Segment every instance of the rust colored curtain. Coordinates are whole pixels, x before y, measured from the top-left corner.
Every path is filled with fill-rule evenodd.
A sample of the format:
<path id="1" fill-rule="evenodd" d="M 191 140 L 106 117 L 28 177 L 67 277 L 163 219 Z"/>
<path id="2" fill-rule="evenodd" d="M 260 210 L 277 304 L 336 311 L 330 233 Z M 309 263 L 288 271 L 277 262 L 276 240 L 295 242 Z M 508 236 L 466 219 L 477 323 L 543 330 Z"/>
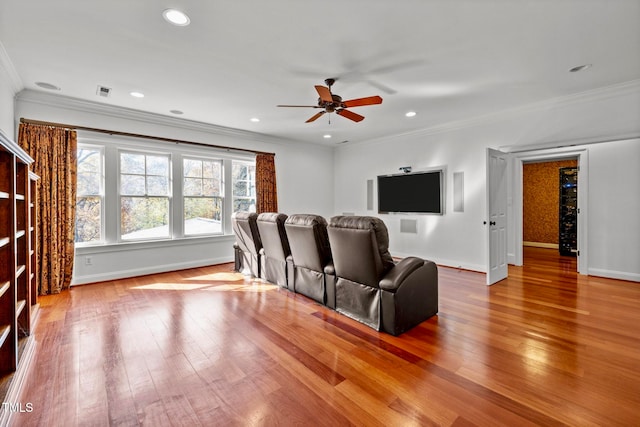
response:
<path id="1" fill-rule="evenodd" d="M 19 144 L 34 160 L 32 171 L 40 176 L 38 188 L 38 216 L 33 223 L 38 229 L 39 291 L 40 295 L 55 294 L 69 287 L 72 276 L 74 260 L 74 240 L 77 170 L 77 136 L 76 131 L 54 127 L 25 124 L 20 124 L 19 133 Z"/>
<path id="2" fill-rule="evenodd" d="M 268 212 L 278 212 L 276 180 L 275 161 L 275 155 L 271 154 L 256 154 L 256 209 L 257 213 Z"/>

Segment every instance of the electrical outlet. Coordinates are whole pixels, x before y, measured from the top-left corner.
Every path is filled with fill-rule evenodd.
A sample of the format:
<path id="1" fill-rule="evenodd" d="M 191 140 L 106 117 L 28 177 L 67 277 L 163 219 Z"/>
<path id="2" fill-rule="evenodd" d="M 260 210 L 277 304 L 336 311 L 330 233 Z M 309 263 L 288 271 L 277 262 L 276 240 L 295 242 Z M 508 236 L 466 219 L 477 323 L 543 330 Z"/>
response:
<path id="1" fill-rule="evenodd" d="M 92 264 L 92 257 L 88 256 L 86 257 L 85 258 L 85 265 L 87 266 L 91 266 Z"/>

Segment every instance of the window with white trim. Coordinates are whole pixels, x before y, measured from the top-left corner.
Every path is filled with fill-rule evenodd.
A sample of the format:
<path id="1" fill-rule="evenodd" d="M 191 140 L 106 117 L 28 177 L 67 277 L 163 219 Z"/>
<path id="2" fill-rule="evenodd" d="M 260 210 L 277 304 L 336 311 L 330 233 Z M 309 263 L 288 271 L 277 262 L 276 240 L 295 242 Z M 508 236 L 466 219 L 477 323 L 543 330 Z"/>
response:
<path id="1" fill-rule="evenodd" d="M 234 160 L 232 164 L 233 196 L 233 212 L 243 211 L 254 212 L 256 211 L 256 196 L 255 173 L 255 162 L 238 161 Z"/>
<path id="2" fill-rule="evenodd" d="M 76 213 L 75 242 L 79 244 L 98 244 L 104 241 L 104 222 L 103 218 L 104 206 L 104 151 L 102 147 L 79 144 L 77 150 L 77 180 Z"/>
<path id="3" fill-rule="evenodd" d="M 75 238 L 79 247 L 88 246 L 159 242 L 189 238 L 210 238 L 232 234 L 231 213 L 240 210 L 255 211 L 256 196 L 255 183 L 255 162 L 252 156 L 166 143 L 149 143 L 145 141 L 107 141 L 102 137 L 93 138 L 87 137 L 78 143 L 78 161 L 77 208 Z"/>
<path id="4" fill-rule="evenodd" d="M 148 154 L 139 152 L 121 151 L 119 158 L 119 167 L 120 177 L 119 186 L 120 208 L 120 240 L 162 239 L 171 237 L 170 222 L 171 205 L 170 200 L 171 193 L 170 172 L 171 160 L 169 154 Z"/>
<path id="5" fill-rule="evenodd" d="M 223 234 L 223 204 L 224 200 L 223 175 L 223 165 L 222 160 L 213 160 L 189 157 L 183 159 L 183 202 L 184 236 L 211 234 Z"/>

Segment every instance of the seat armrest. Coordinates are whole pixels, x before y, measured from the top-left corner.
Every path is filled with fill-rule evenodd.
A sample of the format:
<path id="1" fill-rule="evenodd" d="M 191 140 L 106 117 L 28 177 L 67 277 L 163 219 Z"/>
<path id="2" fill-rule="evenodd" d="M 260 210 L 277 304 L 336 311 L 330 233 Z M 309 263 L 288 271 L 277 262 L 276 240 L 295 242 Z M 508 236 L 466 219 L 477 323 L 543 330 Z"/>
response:
<path id="1" fill-rule="evenodd" d="M 383 278 L 379 283 L 380 288 L 387 291 L 394 292 L 409 275 L 421 267 L 424 266 L 426 261 L 417 257 L 406 257 L 396 264 Z"/>

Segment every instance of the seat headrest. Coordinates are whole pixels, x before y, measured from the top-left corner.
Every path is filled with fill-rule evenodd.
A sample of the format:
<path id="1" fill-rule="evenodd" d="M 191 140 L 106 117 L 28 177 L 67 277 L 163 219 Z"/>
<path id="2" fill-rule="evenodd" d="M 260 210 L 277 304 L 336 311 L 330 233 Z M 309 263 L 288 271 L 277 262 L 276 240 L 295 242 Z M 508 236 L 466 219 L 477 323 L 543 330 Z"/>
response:
<path id="1" fill-rule="evenodd" d="M 385 271 L 394 265 L 393 259 L 389 252 L 389 240 L 388 229 L 382 220 L 376 217 L 362 216 L 335 216 L 330 219 L 328 227 L 333 228 L 350 229 L 371 230 L 374 232 L 379 254 Z"/>
<path id="2" fill-rule="evenodd" d="M 327 227 L 327 222 L 325 218 L 319 215 L 311 214 L 293 214 L 287 218 L 285 224 L 313 227 L 318 225 Z"/>
<path id="3" fill-rule="evenodd" d="M 278 213 L 267 212 L 263 213 L 260 213 L 257 218 L 257 220 L 261 222 L 283 223 L 287 220 L 287 215 L 282 213 Z"/>
<path id="4" fill-rule="evenodd" d="M 237 212 L 233 213 L 232 218 L 236 220 L 253 221 L 257 220 L 258 216 L 258 214 L 254 212 L 249 212 L 239 211 L 241 212 Z"/>
<path id="5" fill-rule="evenodd" d="M 330 219 L 329 225 L 330 227 L 341 228 L 364 229 L 369 229 L 380 230 L 387 234 L 387 230 L 386 226 L 382 220 L 376 217 L 362 216 L 335 216 Z"/>

